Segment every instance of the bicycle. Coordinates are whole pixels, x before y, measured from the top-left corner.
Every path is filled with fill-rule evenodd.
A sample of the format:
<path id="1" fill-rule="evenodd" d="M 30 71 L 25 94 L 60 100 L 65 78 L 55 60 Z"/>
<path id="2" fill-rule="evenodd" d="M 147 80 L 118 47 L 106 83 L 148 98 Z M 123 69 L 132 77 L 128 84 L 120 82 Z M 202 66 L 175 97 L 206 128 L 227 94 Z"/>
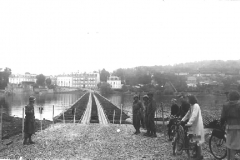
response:
<path id="1" fill-rule="evenodd" d="M 184 152 L 182 151 L 185 150 L 188 156 L 188 158 L 192 157 L 196 157 L 197 151 L 197 143 L 195 142 L 193 142 L 193 135 L 187 133 L 188 131 L 189 126 L 182 127 L 182 126 L 180 122 L 182 121 L 178 120 L 176 133 L 173 139 L 172 143 L 173 147 L 172 146 L 173 151 L 173 155 L 177 155 L 176 154 L 180 155 Z"/>
<path id="2" fill-rule="evenodd" d="M 209 146 L 210 152 L 214 157 L 215 158 L 219 160 L 221 160 L 225 158 L 226 158 L 227 154 L 227 149 L 225 145 L 226 141 L 226 132 L 222 129 L 218 128 L 214 128 L 216 129 L 212 129 L 214 130 L 212 131 L 211 136 L 209 140 Z M 236 155 L 240 156 L 240 151 L 239 149 L 236 153 Z"/>
<path id="3" fill-rule="evenodd" d="M 170 128 L 168 128 L 168 136 L 170 141 L 172 141 L 173 138 L 176 132 L 177 128 L 177 122 L 179 118 L 175 116 L 170 115 L 169 118 L 169 125 L 171 121 L 172 123 Z"/>

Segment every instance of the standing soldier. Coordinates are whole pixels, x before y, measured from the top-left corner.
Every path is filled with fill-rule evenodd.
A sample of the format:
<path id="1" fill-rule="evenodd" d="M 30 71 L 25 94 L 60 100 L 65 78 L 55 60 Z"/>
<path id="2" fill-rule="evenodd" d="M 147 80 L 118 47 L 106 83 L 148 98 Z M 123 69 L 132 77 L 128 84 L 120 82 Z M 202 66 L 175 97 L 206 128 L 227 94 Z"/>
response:
<path id="1" fill-rule="evenodd" d="M 148 108 L 149 98 L 146 94 L 145 96 L 144 94 L 143 99 L 144 103 L 143 101 L 144 115 L 145 124 L 147 131 L 148 132 L 143 135 L 145 136 L 150 136 L 150 129 L 148 121 Z"/>
<path id="2" fill-rule="evenodd" d="M 145 110 L 146 108 L 144 104 L 143 104 L 141 109 L 140 110 L 141 119 L 140 117 L 140 123 L 143 129 L 144 128 L 145 128 L 146 125 L 145 120 Z M 139 96 L 139 102 L 140 100 L 140 94 Z M 143 96 L 143 100 L 144 102 L 144 98 Z M 142 102 L 141 101 L 141 103 L 142 103 Z"/>
<path id="3" fill-rule="evenodd" d="M 154 99 L 153 98 L 153 92 L 152 94 L 151 92 L 147 94 L 149 98 L 148 111 L 148 122 L 150 130 L 150 136 L 153 137 L 157 137 L 156 132 L 156 130 L 154 120 L 156 108 L 156 103 Z"/>
<path id="4" fill-rule="evenodd" d="M 138 95 L 135 95 L 134 97 L 133 108 L 132 106 L 133 120 L 133 125 L 136 131 L 134 134 L 139 134 L 140 132 L 140 127 L 141 113 L 142 105 L 140 101 L 139 102 L 139 98 Z"/>
<path id="5" fill-rule="evenodd" d="M 32 134 L 36 133 L 35 132 L 35 121 L 34 108 L 34 104 L 35 98 L 31 96 L 30 96 L 29 100 L 29 104 L 26 106 L 25 107 L 25 113 L 26 117 L 25 115 L 24 128 L 24 140 L 23 145 L 24 145 L 28 144 L 27 141 L 29 138 L 29 144 L 33 144 L 34 144 L 34 143 L 31 138 Z"/>

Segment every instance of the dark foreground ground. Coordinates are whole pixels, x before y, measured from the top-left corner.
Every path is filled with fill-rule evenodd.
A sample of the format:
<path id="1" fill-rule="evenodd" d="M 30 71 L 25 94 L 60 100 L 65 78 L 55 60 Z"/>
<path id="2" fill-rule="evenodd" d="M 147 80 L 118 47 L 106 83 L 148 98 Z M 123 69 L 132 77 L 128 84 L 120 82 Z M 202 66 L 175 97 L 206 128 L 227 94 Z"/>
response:
<path id="1" fill-rule="evenodd" d="M 7 139 L 11 137 L 19 134 L 22 133 L 22 118 L 15 117 L 9 116 L 5 114 L 3 114 L 3 139 Z M 53 122 L 46 120 L 44 121 L 42 121 L 42 129 L 43 129 L 47 128 L 50 124 L 54 123 Z M 36 127 L 36 131 L 40 130 L 41 129 L 41 125 L 40 120 L 35 120 Z"/>
<path id="2" fill-rule="evenodd" d="M 12 137 L 13 143 L 8 146 L 0 152 L 0 159 L 14 159 L 20 157 L 24 159 L 97 159 L 95 160 L 104 159 L 142 159 L 176 160 L 183 160 L 187 159 L 186 154 L 178 156 L 173 156 L 172 151 L 171 142 L 167 141 L 167 138 L 161 133 L 157 133 L 158 137 L 154 138 L 144 137 L 143 134 L 146 130 L 140 130 L 143 132 L 139 135 L 133 135 L 134 129 L 132 125 L 125 124 L 121 126 L 117 124 L 115 125 L 111 124 L 107 126 L 96 124 L 85 125 L 79 124 L 56 124 L 48 128 L 41 132 L 37 132 L 32 139 L 37 143 L 33 145 L 22 146 L 22 142 L 21 135 L 15 136 Z M 208 150 L 207 143 L 204 146 L 204 156 L 206 160 L 215 159 L 210 154 Z M 120 128 L 120 132 L 116 131 Z"/>

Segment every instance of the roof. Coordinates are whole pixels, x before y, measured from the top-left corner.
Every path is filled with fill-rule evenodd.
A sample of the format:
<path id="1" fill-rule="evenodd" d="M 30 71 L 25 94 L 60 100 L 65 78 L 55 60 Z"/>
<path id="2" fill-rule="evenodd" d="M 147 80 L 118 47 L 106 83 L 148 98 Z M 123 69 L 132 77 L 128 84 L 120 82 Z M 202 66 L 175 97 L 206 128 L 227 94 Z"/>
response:
<path id="1" fill-rule="evenodd" d="M 193 77 L 187 77 L 187 80 L 196 80 L 198 78 L 191 76 Z"/>

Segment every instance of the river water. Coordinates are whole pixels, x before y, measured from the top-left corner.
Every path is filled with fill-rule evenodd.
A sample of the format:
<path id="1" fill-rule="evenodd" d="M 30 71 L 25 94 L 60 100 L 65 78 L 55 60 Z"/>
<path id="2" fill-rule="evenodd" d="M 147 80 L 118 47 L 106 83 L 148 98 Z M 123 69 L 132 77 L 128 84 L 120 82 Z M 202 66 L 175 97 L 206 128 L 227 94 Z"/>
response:
<path id="1" fill-rule="evenodd" d="M 53 104 L 54 106 L 54 116 L 55 116 L 59 115 L 62 111 L 69 107 L 81 97 L 84 93 L 85 92 L 79 92 L 77 93 L 55 94 L 51 93 L 53 94 L 48 93 L 39 95 L 33 95 L 36 99 L 35 104 L 35 117 L 36 119 L 40 119 L 39 107 L 41 106 L 44 108 L 42 114 L 42 118 L 44 118 L 48 120 L 52 120 L 53 114 Z M 8 107 L 4 108 L 4 112 L 11 116 L 22 117 L 22 112 L 23 114 L 22 108 L 28 104 L 28 99 L 30 95 L 28 94 L 14 94 L 16 95 L 7 96 L 6 95 L 5 100 L 7 103 Z"/>
<path id="2" fill-rule="evenodd" d="M 219 116 L 220 113 L 222 108 L 223 103 L 226 102 L 226 97 L 225 95 L 219 96 L 221 95 L 198 95 L 200 96 L 196 96 L 198 100 L 198 102 L 201 107 L 201 109 L 202 111 L 211 112 L 216 115 Z M 133 95 L 119 94 L 113 94 L 111 95 L 103 95 L 107 98 L 114 104 L 119 107 L 120 107 L 122 103 L 123 106 L 123 109 L 127 111 L 132 112 Z M 177 102 L 180 106 L 180 102 L 176 96 L 155 95 L 154 99 L 156 100 L 158 107 L 159 108 L 160 108 L 160 104 L 161 102 L 165 104 L 165 109 L 163 110 L 170 110 L 171 103 L 170 102 L 172 98 L 174 98 L 178 100 Z M 143 96 L 142 94 L 141 97 Z"/>
<path id="3" fill-rule="evenodd" d="M 40 114 L 38 109 L 41 105 L 44 109 L 43 111 L 42 118 L 44 118 L 52 121 L 53 107 L 54 104 L 54 116 L 55 116 L 59 115 L 62 111 L 69 107 L 81 97 L 84 93 L 85 92 L 77 92 L 79 93 L 57 94 L 47 94 L 35 95 L 36 99 L 35 108 L 35 117 L 40 120 Z M 8 105 L 8 108 L 4 108 L 4 112 L 11 116 L 22 117 L 22 107 L 23 107 L 28 104 L 28 99 L 30 95 L 28 94 L 15 94 L 17 95 L 12 95 L 5 98 Z M 215 112 L 215 111 L 219 112 L 221 109 L 222 104 L 226 101 L 226 97 L 224 96 L 208 95 L 197 96 L 200 105 L 202 109 L 202 110 Z M 123 105 L 123 109 L 127 111 L 131 112 L 132 109 L 133 95 L 128 94 L 112 94 L 110 95 L 103 95 L 107 98 L 114 104 L 120 108 L 121 104 Z M 164 96 L 156 95 L 155 99 L 158 105 L 162 102 L 166 104 L 166 109 L 170 109 L 170 103 L 169 103 L 172 98 L 177 98 L 173 96 Z M 180 104 L 179 101 L 178 104 Z"/>

